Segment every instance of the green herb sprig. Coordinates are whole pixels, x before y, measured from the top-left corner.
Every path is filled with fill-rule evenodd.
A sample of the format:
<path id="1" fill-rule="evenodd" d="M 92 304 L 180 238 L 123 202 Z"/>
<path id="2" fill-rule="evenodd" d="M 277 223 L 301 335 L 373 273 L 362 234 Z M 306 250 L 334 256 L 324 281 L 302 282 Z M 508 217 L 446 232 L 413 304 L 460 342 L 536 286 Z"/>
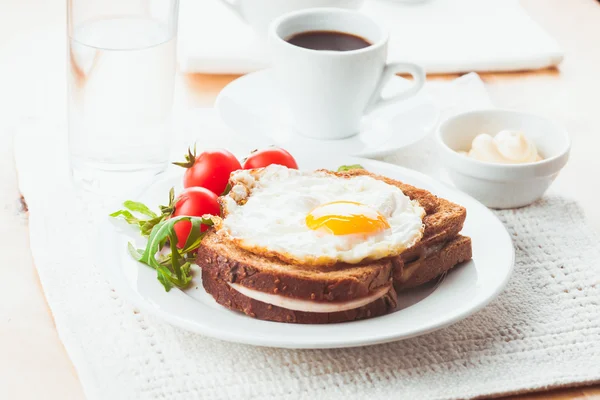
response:
<path id="1" fill-rule="evenodd" d="M 354 164 L 352 165 L 344 165 L 340 166 L 337 170 L 337 172 L 343 172 L 352 170 L 357 169 L 364 169 L 364 167 L 358 164 Z"/>
<path id="2" fill-rule="evenodd" d="M 160 212 L 159 214 L 155 213 L 142 203 L 128 200 L 123 203 L 124 209 L 109 214 L 110 217 L 118 218 L 120 217 L 128 223 L 132 225 L 137 225 L 143 237 L 148 237 L 155 226 L 170 217 L 174 211 L 174 188 L 171 188 L 169 194 L 169 202 L 167 206 L 159 206 Z M 148 218 L 139 218 L 134 215 L 134 212 L 142 215 Z"/>
<path id="3" fill-rule="evenodd" d="M 142 235 L 148 238 L 145 249 L 137 249 L 132 243 L 128 243 L 128 250 L 131 256 L 136 260 L 143 263 L 157 271 L 157 278 L 168 293 L 172 287 L 184 288 L 188 286 L 192 279 L 191 266 L 195 260 L 195 251 L 199 246 L 204 234 L 201 230 L 202 225 L 213 226 L 212 220 L 198 217 L 182 216 L 170 218 L 174 211 L 174 189 L 171 189 L 169 195 L 169 206 L 159 206 L 160 212 L 155 213 L 142 203 L 127 200 L 123 203 L 124 209 L 113 212 L 109 216 L 115 218 L 121 218 L 128 223 L 137 227 Z M 183 248 L 178 250 L 177 246 L 178 241 L 173 225 L 182 220 L 191 222 L 191 228 L 190 233 Z M 170 247 L 170 253 L 166 255 L 157 255 L 166 246 Z M 134 214 L 136 213 L 144 217 L 139 217 Z"/>
<path id="4" fill-rule="evenodd" d="M 134 259 L 147 265 L 157 271 L 157 279 L 163 286 L 168 293 L 172 287 L 185 288 L 192 281 L 191 266 L 194 262 L 195 255 L 195 251 L 200 245 L 201 241 L 205 234 L 201 229 L 201 225 L 213 226 L 212 220 L 198 217 L 181 216 L 162 221 L 154 226 L 149 236 L 145 249 L 136 249 L 130 242 L 127 249 Z M 177 237 L 173 226 L 180 221 L 190 221 L 192 225 L 190 233 L 183 248 L 178 250 L 177 245 Z M 171 252 L 169 256 L 157 259 L 156 255 L 168 243 Z"/>

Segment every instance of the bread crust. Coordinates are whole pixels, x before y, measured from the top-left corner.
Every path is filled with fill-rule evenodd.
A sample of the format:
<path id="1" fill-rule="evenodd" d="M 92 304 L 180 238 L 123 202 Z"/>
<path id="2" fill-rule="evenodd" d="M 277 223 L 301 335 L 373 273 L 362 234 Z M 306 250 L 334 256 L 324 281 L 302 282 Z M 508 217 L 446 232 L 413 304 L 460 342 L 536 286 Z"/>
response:
<path id="1" fill-rule="evenodd" d="M 406 259 L 402 268 L 394 270 L 394 285 L 397 291 L 412 288 L 421 285 L 434 279 L 459 264 L 472 259 L 472 251 L 471 238 L 459 235 L 444 243 L 441 243 L 439 248 L 429 248 L 428 251 L 435 251 L 431 254 L 423 254 L 418 260 L 410 260 Z M 414 269 L 414 273 L 404 275 L 402 274 Z"/>

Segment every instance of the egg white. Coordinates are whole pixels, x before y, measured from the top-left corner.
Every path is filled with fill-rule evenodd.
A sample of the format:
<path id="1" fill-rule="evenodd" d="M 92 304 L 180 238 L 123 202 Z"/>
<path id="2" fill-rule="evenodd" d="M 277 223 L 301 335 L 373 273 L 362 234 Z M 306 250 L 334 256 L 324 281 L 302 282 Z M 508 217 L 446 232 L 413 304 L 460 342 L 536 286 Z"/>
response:
<path id="1" fill-rule="evenodd" d="M 224 217 L 219 226 L 220 233 L 226 235 L 239 246 L 254 253 L 278 257 L 283 260 L 308 265 L 329 265 L 340 262 L 354 264 L 366 260 L 374 260 L 399 254 L 416 243 L 422 237 L 424 228 L 422 220 L 426 212 L 416 201 L 412 201 L 398 188 L 368 176 L 358 176 L 343 178 L 324 171 L 301 171 L 275 165 L 260 170 L 235 172 L 231 177 L 232 189 L 228 195 L 222 198 Z M 391 228 L 372 234 L 333 235 L 309 229 L 306 224 L 306 216 L 317 206 L 336 201 L 348 201 L 360 203 L 377 211 L 384 216 Z"/>

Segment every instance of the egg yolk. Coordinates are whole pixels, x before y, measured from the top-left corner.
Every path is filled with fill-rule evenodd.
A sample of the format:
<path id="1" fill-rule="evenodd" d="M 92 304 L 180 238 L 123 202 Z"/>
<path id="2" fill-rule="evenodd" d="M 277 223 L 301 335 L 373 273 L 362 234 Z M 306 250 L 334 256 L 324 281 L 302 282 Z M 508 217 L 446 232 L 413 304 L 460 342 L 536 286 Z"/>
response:
<path id="1" fill-rule="evenodd" d="M 320 230 L 335 235 L 364 234 L 372 234 L 391 228 L 385 217 L 375 210 L 360 203 L 348 201 L 337 201 L 320 205 L 312 210 L 306 217 L 306 225 L 312 230 Z"/>

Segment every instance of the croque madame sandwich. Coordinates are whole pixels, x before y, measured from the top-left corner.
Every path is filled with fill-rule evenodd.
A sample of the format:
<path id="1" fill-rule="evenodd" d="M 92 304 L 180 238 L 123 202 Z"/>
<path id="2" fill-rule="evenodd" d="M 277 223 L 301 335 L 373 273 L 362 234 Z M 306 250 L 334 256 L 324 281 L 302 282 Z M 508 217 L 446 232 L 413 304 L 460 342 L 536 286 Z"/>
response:
<path id="1" fill-rule="evenodd" d="M 417 286 L 436 278 L 458 264 L 471 258 L 470 238 L 459 235 L 466 216 L 464 208 L 425 191 L 360 169 L 337 173 L 324 170 L 308 172 L 272 165 L 266 168 L 233 172 L 230 179 L 231 191 L 219 199 L 222 209 L 222 218 L 214 217 L 214 226 L 207 233 L 198 251 L 197 264 L 201 267 L 203 287 L 221 305 L 259 319 L 283 322 L 306 323 L 334 323 L 374 317 L 393 312 L 397 306 L 397 291 Z"/>

